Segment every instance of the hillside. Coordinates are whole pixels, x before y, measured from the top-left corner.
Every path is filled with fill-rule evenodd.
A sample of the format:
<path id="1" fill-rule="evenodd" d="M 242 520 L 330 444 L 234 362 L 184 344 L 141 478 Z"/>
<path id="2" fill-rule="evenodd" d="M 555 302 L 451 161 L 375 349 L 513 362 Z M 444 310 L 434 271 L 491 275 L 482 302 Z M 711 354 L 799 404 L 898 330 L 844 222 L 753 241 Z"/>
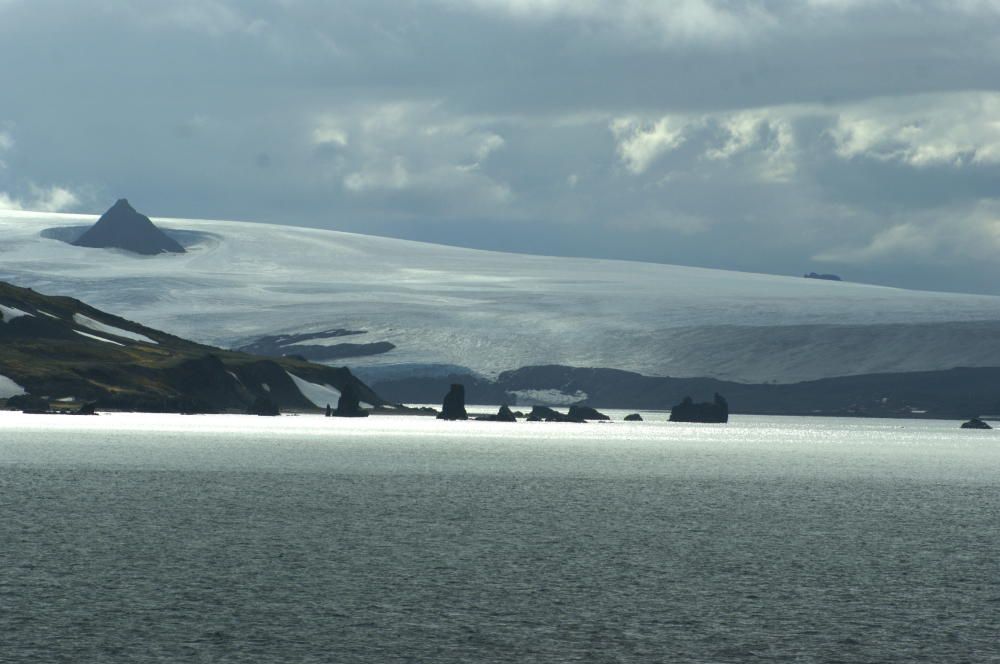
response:
<path id="1" fill-rule="evenodd" d="M 350 386 L 371 406 L 380 406 L 386 403 L 346 369 L 334 368 L 289 358 L 274 360 L 199 344 L 114 316 L 67 297 L 52 297 L 0 281 L 0 399 L 26 393 L 62 403 L 96 402 L 99 407 L 155 411 L 245 411 L 257 398 L 266 397 L 283 408 L 311 410 L 336 402 L 340 391 Z"/>
<path id="2" fill-rule="evenodd" d="M 157 219 L 156 224 L 185 247 L 187 253 L 141 256 L 113 249 L 84 249 L 67 243 L 95 218 L 87 216 L 0 212 L 0 278 L 52 292 L 69 292 L 108 311 L 199 342 L 231 348 L 246 347 L 276 355 L 294 353 L 351 366 L 365 379 L 466 372 L 494 378 L 503 371 L 544 364 L 622 369 L 650 376 L 705 377 L 736 381 L 789 383 L 843 375 L 942 370 L 962 366 L 1000 366 L 1000 297 L 912 291 L 842 282 L 619 261 L 544 257 L 480 251 L 331 231 L 239 222 Z"/>

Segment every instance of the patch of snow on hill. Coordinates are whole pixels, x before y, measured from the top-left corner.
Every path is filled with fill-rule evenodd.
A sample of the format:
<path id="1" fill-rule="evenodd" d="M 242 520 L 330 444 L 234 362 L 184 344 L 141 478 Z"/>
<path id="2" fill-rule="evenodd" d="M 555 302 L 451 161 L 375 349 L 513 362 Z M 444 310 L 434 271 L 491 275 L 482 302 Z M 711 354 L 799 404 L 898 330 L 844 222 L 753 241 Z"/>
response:
<path id="1" fill-rule="evenodd" d="M 328 385 L 309 382 L 289 372 L 286 372 L 304 397 L 318 407 L 323 408 L 329 404 L 335 408 L 342 393 L 338 390 Z"/>
<path id="2" fill-rule="evenodd" d="M 145 335 L 140 334 L 102 323 L 84 315 L 77 313 L 73 315 L 73 320 L 78 324 L 97 332 L 151 344 L 158 345 L 158 342 Z"/>
<path id="3" fill-rule="evenodd" d="M 95 335 L 91 334 L 78 330 L 72 330 L 77 334 L 88 338 L 115 345 L 124 347 L 124 344 Z"/>
<path id="4" fill-rule="evenodd" d="M 34 314 L 26 312 L 14 307 L 9 307 L 4 305 L 0 305 L 0 317 L 2 317 L 2 323 L 8 323 L 17 318 L 24 316 L 34 317 Z"/>
<path id="5" fill-rule="evenodd" d="M 23 387 L 19 385 L 11 379 L 1 374 L 0 375 L 0 398 L 5 399 L 15 396 L 21 395 L 26 393 Z"/>

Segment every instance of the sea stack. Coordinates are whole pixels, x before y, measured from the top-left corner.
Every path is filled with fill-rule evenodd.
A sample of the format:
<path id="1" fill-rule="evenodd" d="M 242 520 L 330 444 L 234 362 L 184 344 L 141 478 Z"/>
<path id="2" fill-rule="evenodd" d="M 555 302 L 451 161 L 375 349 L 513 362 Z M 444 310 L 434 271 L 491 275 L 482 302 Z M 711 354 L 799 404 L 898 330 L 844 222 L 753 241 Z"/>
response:
<path id="1" fill-rule="evenodd" d="M 335 417 L 367 417 L 369 413 L 361 408 L 360 401 L 357 390 L 352 384 L 346 384 L 343 389 L 338 401 L 338 408 L 330 414 Z"/>
<path id="2" fill-rule="evenodd" d="M 157 228 L 148 217 L 136 211 L 126 199 L 120 199 L 104 213 L 96 223 L 72 243 L 76 246 L 100 248 L 117 248 L 145 255 L 154 255 L 162 253 L 185 253 L 185 249 L 176 241 Z"/>
<path id="3" fill-rule="evenodd" d="M 468 420 L 468 415 L 465 406 L 465 387 L 461 384 L 452 384 L 449 391 L 444 398 L 441 412 L 436 419 L 449 420 Z"/>

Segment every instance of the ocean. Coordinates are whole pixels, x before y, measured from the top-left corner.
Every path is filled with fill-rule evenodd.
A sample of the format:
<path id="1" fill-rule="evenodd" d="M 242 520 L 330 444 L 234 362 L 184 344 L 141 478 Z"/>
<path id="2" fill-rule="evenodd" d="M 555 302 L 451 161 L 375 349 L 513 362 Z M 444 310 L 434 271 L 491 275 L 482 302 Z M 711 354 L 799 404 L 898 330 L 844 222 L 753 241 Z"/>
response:
<path id="1" fill-rule="evenodd" d="M 404 415 L 345 420 L 306 415 L 275 418 L 122 414 L 93 417 L 39 416 L 2 412 L 0 424 L 0 662 L 1000 662 L 1000 432 L 959 430 L 958 422 L 735 416 L 728 425 L 673 425 L 654 412 L 642 423 L 587 424 L 446 422 Z"/>

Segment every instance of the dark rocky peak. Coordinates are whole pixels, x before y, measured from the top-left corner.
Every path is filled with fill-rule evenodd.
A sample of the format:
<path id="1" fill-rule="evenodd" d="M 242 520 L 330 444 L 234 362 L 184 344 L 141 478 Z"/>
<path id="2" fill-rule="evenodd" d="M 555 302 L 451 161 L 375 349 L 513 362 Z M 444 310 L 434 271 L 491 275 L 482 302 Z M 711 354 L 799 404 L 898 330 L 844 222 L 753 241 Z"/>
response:
<path id="1" fill-rule="evenodd" d="M 77 246 L 100 248 L 117 248 L 145 255 L 153 255 L 163 253 L 185 253 L 184 247 L 157 228 L 148 217 L 138 212 L 124 198 L 119 200 L 101 216 L 96 223 L 72 243 Z"/>

